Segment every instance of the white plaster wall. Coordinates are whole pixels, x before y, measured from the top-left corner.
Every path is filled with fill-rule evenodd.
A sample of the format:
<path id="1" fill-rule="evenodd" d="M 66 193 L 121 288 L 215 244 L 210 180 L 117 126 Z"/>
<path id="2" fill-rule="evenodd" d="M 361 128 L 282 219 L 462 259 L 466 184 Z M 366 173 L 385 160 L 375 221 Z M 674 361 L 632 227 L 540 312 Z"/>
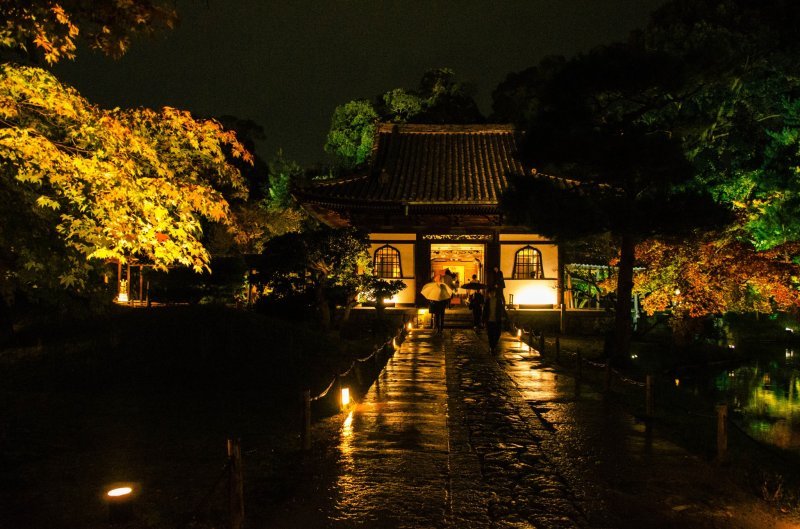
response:
<path id="1" fill-rule="evenodd" d="M 369 239 L 374 242 L 381 241 L 393 241 L 404 240 L 415 241 L 418 236 L 414 233 L 369 233 Z"/>
<path id="2" fill-rule="evenodd" d="M 501 242 L 506 241 L 549 241 L 549 238 L 539 234 L 522 234 L 504 233 L 499 235 L 499 239 Z"/>
<path id="3" fill-rule="evenodd" d="M 409 279 L 403 279 L 403 281 L 406 285 L 406 288 L 394 296 L 392 299 L 395 303 L 402 304 L 414 304 L 416 300 L 416 283 L 415 279 L 411 278 Z"/>

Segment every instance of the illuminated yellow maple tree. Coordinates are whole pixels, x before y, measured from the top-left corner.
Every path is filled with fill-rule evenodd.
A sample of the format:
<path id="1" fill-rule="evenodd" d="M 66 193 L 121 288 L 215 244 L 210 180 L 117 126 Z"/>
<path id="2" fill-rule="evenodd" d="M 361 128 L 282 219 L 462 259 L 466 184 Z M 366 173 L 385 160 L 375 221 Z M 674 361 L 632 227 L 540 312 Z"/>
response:
<path id="1" fill-rule="evenodd" d="M 0 230 L 0 265 L 13 275 L 33 271 L 55 273 L 60 285 L 81 288 L 92 261 L 140 259 L 162 269 L 175 264 L 190 266 L 198 272 L 208 268 L 210 257 L 202 242 L 201 218 L 225 224 L 230 221 L 228 204 L 220 190 L 243 188 L 240 172 L 230 163 L 231 157 L 252 160 L 233 133 L 225 130 L 214 120 L 196 120 L 187 112 L 169 108 L 161 109 L 105 110 L 89 103 L 76 91 L 58 81 L 51 73 L 38 68 L 6 64 L 0 66 L 0 195 L 9 206 L 0 211 L 0 221 L 7 227 Z M 38 236 L 26 237 L 7 226 L 29 226 Z"/>

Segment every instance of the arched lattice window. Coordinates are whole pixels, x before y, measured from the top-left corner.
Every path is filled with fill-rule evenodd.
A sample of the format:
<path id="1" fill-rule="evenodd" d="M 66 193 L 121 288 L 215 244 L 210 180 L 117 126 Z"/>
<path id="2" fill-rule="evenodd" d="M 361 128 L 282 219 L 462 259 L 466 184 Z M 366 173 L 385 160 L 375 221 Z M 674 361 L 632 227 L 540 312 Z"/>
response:
<path id="1" fill-rule="evenodd" d="M 541 251 L 530 246 L 525 246 L 516 252 L 515 256 L 513 272 L 513 279 L 544 279 Z"/>
<path id="2" fill-rule="evenodd" d="M 374 271 L 376 276 L 380 278 L 398 278 L 402 277 L 400 254 L 397 249 L 387 244 L 378 248 L 374 254 Z"/>

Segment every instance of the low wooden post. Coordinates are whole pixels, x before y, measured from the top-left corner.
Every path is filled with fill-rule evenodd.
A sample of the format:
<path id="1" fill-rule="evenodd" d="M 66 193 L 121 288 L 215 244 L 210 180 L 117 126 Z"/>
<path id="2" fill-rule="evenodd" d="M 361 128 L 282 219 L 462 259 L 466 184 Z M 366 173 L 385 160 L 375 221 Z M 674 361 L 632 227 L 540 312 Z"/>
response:
<path id="1" fill-rule="evenodd" d="M 143 275 L 142 273 L 143 269 L 143 265 L 139 264 L 139 289 L 138 304 L 141 306 L 143 303 L 144 298 L 143 297 Z"/>
<path id="2" fill-rule="evenodd" d="M 227 439 L 227 451 L 229 459 L 229 488 L 230 510 L 230 523 L 231 529 L 241 529 L 244 521 L 243 473 L 241 451 L 241 439 Z"/>
<path id="3" fill-rule="evenodd" d="M 555 346 L 556 357 L 557 359 L 560 355 L 560 348 L 561 350 L 560 341 L 560 336 L 556 334 L 555 341 Z"/>
<path id="4" fill-rule="evenodd" d="M 605 368 L 605 393 L 609 393 L 611 389 L 612 379 L 612 372 L 610 362 L 610 358 L 607 358 Z"/>
<path id="5" fill-rule="evenodd" d="M 533 329 L 531 329 L 528 334 L 528 343 L 529 351 L 533 350 L 533 343 L 534 333 Z"/>
<path id="6" fill-rule="evenodd" d="M 647 417 L 652 417 L 654 413 L 654 403 L 653 392 L 654 390 L 653 385 L 654 379 L 653 375 L 646 375 L 646 406 L 645 413 Z"/>
<path id="7" fill-rule="evenodd" d="M 727 459 L 728 441 L 727 420 L 728 414 L 728 408 L 727 404 L 720 404 L 716 406 L 717 418 L 717 459 L 720 463 Z"/>
<path id="8" fill-rule="evenodd" d="M 539 337 L 539 351 L 542 356 L 544 356 L 545 352 L 545 338 L 544 331 L 541 331 Z"/>
<path id="9" fill-rule="evenodd" d="M 580 381 L 582 378 L 582 368 L 583 360 L 582 355 L 579 350 L 576 357 L 577 361 L 576 368 L 576 380 Z"/>
<path id="10" fill-rule="evenodd" d="M 310 390 L 304 390 L 303 395 L 302 423 L 301 438 L 302 448 L 305 452 L 311 449 L 311 395 Z"/>

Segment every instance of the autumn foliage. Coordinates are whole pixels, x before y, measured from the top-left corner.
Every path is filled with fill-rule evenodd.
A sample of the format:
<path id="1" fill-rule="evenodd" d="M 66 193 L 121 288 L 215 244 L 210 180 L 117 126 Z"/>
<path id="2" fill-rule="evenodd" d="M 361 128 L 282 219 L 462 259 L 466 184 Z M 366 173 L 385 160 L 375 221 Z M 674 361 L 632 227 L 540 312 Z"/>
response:
<path id="1" fill-rule="evenodd" d="M 233 133 L 225 130 L 214 120 L 195 120 L 188 112 L 167 108 L 157 111 L 146 109 L 101 109 L 42 69 L 9 64 L 0 66 L 0 194 L 5 206 L 0 214 L 0 246 L 6 291 L 28 274 L 27 284 L 57 280 L 60 285 L 81 288 L 92 261 L 139 259 L 163 269 L 171 265 L 187 265 L 198 271 L 207 269 L 210 257 L 202 241 L 201 219 L 229 223 L 229 208 L 221 189 L 241 189 L 244 185 L 239 171 L 230 163 L 231 157 L 252 160 Z"/>
<path id="2" fill-rule="evenodd" d="M 733 238 L 707 235 L 672 244 L 661 240 L 649 240 L 637 246 L 637 259 L 647 268 L 635 276 L 635 292 L 643 295 L 643 308 L 649 313 L 670 310 L 677 317 L 697 317 L 728 312 L 765 312 L 794 310 L 800 307 L 800 292 L 797 288 L 800 267 L 789 257 L 798 253 L 797 245 L 783 245 L 767 251 L 756 251 L 752 245 Z"/>
<path id="3" fill-rule="evenodd" d="M 52 64 L 64 59 L 74 59 L 77 48 L 77 42 L 80 37 L 93 48 L 113 57 L 119 57 L 128 50 L 132 35 L 153 33 L 161 27 L 170 28 L 176 23 L 177 14 L 172 6 L 166 3 L 148 0 L 76 0 L 44 1 L 2 0 L 0 10 L 2 17 L 0 24 L 0 47 L 19 49 L 31 55 L 37 48 L 48 63 Z"/>

